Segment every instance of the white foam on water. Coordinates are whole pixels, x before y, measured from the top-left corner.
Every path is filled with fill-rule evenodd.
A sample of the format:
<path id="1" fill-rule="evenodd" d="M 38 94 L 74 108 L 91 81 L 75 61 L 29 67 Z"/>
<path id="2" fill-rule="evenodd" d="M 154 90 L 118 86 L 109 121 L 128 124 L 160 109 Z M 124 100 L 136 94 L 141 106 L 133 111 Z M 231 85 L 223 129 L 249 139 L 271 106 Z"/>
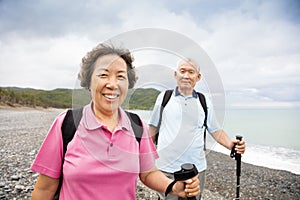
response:
<path id="1" fill-rule="evenodd" d="M 300 174 L 300 151 L 283 147 L 265 146 L 261 145 L 247 144 L 246 151 L 242 156 L 242 161 L 246 163 L 252 164 L 257 166 L 261 166 L 281 170 L 285 170 L 296 174 Z M 212 147 L 212 150 L 223 153 L 229 156 L 229 150 L 218 144 L 217 144 Z"/>
<path id="2" fill-rule="evenodd" d="M 300 174 L 300 154 L 298 121 L 300 110 L 233 110 L 227 113 L 233 115 L 227 117 L 230 119 L 227 123 L 227 129 L 232 130 L 230 132 L 235 132 L 235 128 L 242 130 L 247 130 L 248 134 L 243 134 L 247 138 L 246 151 L 242 156 L 242 161 L 253 165 L 266 167 L 274 169 L 285 170 L 296 174 Z M 207 148 L 224 154 L 229 156 L 230 151 L 224 147 L 220 145 L 207 134 Z M 147 123 L 152 111 L 133 110 L 138 113 L 145 121 Z M 261 140 L 264 140 L 270 144 L 267 145 L 253 144 L 259 136 Z M 263 126 L 258 126 L 263 119 L 269 119 L 269 121 L 264 121 Z M 299 149 L 299 150 L 288 148 L 292 146 Z M 284 145 L 287 147 L 278 147 L 277 145 Z M 284 142 L 283 140 L 282 133 L 284 133 Z M 255 135 L 251 135 L 250 133 L 256 133 Z M 260 129 L 260 133 L 256 131 Z"/>

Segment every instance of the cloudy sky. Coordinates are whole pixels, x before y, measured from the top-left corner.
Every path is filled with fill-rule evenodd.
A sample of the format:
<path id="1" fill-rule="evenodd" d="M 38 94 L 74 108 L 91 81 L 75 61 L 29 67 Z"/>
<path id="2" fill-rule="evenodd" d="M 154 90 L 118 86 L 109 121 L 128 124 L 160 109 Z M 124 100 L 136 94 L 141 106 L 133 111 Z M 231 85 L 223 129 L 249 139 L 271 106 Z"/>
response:
<path id="1" fill-rule="evenodd" d="M 97 44 L 128 32 L 146 28 L 162 29 L 186 37 L 200 46 L 214 64 L 225 92 L 227 106 L 234 107 L 300 107 L 300 3 L 296 0 L 213 0 L 172 0 L 150 1 L 137 0 L 129 1 L 111 0 L 107 1 L 93 0 L 0 0 L 0 86 L 32 87 L 38 89 L 74 88 L 76 84 L 76 79 L 82 57 Z M 158 68 L 167 65 L 174 67 L 179 56 L 163 50 L 144 50 L 135 51 L 136 65 L 142 77 L 150 77 L 149 81 L 154 80 L 154 74 L 163 75 Z M 149 71 L 152 63 L 156 73 Z M 131 37 L 130 42 L 134 41 L 135 37 Z"/>

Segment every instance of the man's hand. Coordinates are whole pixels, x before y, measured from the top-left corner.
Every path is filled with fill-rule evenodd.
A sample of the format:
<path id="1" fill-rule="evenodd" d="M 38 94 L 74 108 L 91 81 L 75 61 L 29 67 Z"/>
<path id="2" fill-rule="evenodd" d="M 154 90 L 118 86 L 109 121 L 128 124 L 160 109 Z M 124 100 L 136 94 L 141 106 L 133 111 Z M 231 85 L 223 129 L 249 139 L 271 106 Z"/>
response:
<path id="1" fill-rule="evenodd" d="M 235 145 L 235 149 L 236 153 L 240 154 L 244 154 L 246 148 L 246 144 L 244 140 L 240 141 L 241 140 L 236 140 L 232 141 L 237 145 Z"/>

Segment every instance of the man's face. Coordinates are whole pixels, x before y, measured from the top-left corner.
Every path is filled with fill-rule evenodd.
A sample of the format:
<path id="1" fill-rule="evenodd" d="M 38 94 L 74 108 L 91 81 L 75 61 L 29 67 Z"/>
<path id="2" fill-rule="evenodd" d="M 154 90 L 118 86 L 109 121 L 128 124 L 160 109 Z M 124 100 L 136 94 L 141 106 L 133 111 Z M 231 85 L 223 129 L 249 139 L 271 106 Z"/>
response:
<path id="1" fill-rule="evenodd" d="M 177 79 L 177 84 L 180 91 L 188 90 L 192 90 L 195 86 L 197 82 L 201 79 L 201 76 L 198 71 L 194 65 L 188 62 L 180 62 L 180 63 L 177 70 L 174 74 L 176 81 Z"/>

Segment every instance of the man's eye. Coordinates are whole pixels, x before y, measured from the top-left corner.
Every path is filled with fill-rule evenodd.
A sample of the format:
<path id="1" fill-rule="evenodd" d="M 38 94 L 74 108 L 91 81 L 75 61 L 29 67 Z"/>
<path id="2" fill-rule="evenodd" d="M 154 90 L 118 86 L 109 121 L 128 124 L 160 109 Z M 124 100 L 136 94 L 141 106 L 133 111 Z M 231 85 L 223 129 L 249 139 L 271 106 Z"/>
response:
<path id="1" fill-rule="evenodd" d="M 118 79 L 122 80 L 126 79 L 126 76 L 122 75 L 120 75 L 119 74 Z"/>

